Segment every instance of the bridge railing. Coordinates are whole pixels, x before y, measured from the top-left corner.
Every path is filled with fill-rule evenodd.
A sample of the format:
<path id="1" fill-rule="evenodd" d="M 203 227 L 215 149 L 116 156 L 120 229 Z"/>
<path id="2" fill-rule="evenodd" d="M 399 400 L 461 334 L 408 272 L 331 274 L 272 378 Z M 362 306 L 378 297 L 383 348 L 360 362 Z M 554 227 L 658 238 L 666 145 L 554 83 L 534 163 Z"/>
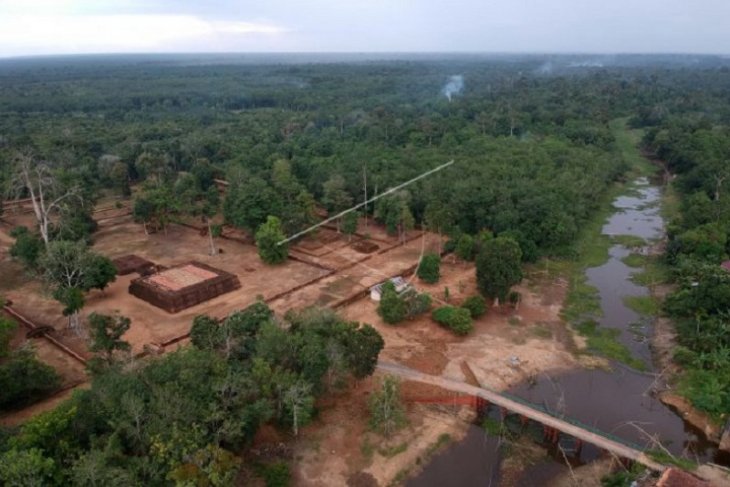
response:
<path id="1" fill-rule="evenodd" d="M 604 431 L 594 426 L 588 425 L 572 418 L 560 415 L 550 410 L 544 406 L 537 404 L 531 402 L 518 396 L 509 393 L 498 391 L 482 386 L 480 387 L 486 390 L 493 394 L 501 396 L 511 400 L 529 408 L 542 412 L 554 418 L 571 424 L 578 427 L 636 450 L 644 452 L 647 448 L 638 445 L 628 440 L 619 437 L 613 434 Z"/>

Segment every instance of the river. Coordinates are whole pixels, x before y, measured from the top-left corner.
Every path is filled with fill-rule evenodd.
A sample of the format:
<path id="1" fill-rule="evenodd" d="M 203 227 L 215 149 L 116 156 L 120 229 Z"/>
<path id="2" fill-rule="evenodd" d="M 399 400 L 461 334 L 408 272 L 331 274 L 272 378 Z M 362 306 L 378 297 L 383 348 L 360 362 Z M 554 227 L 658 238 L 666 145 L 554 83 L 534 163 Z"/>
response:
<path id="1" fill-rule="evenodd" d="M 702 436 L 650 393 L 656 383 L 648 337 L 651 333 L 651 322 L 625 305 L 624 298 L 628 296 L 647 296 L 650 290 L 631 282 L 632 273 L 642 270 L 628 266 L 621 260 L 633 251 L 620 243 L 609 248 L 609 258 L 603 265 L 585 270 L 588 282 L 598 290 L 602 314 L 599 325 L 620 330 L 618 340 L 629 348 L 634 356 L 644 361 L 650 372 L 641 372 L 619 363 L 613 363 L 611 372 L 599 369 L 583 369 L 555 376 L 541 376 L 533 383 L 520 385 L 509 391 L 533 403 L 541 405 L 638 445 L 650 445 L 654 438 L 675 455 L 684 454 L 701 462 L 716 459 L 717 451 Z M 452 445 L 434 457 L 418 476 L 406 482 L 409 487 L 499 485 L 499 470 L 502 457 L 496 441 L 477 426 L 471 426 L 464 440 Z M 634 181 L 632 193 L 617 198 L 613 203 L 616 211 L 607 221 L 602 230 L 605 235 L 630 235 L 650 241 L 663 238 L 664 223 L 660 213 L 661 189 L 644 178 Z M 549 459 L 528 468 L 516 483 L 527 486 L 543 485 L 566 469 L 560 456 L 552 455 Z M 586 445 L 575 460 L 578 465 L 600 457 L 597 449 Z"/>

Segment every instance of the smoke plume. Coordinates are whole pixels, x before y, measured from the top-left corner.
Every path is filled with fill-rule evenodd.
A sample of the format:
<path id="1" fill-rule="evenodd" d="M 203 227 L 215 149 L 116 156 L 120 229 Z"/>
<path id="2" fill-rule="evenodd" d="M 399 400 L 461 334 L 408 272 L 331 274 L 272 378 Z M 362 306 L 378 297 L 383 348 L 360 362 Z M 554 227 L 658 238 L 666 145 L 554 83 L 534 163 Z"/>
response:
<path id="1" fill-rule="evenodd" d="M 464 81 L 462 75 L 454 75 L 450 76 L 448 81 L 442 90 L 443 95 L 446 96 L 449 101 L 451 101 L 453 96 L 460 94 L 464 87 Z"/>

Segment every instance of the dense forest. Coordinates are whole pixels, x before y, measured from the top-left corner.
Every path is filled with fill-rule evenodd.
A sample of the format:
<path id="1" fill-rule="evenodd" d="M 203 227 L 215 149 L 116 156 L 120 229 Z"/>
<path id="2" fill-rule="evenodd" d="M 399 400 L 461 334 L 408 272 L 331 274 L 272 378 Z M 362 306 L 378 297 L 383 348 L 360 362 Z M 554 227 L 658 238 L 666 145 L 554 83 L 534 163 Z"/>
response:
<path id="1" fill-rule="evenodd" d="M 107 194 L 132 195 L 134 218 L 154 231 L 186 215 L 205 218 L 212 236 L 215 217 L 255 235 L 263 261 L 274 264 L 287 256 L 271 244 L 319 220 L 322 208 L 332 214 L 363 200 L 379 193 L 453 159 L 454 165 L 365 209 L 395 234 L 418 225 L 450 236 L 453 242 L 471 242 L 468 255 L 487 233 L 493 247 L 519 261 L 533 262 L 543 257 L 572 257 L 576 239 L 614 184 L 624 179 L 631 163 L 623 159 L 609 124 L 620 118 L 645 131 L 645 149 L 656 154 L 682 204 L 671 223 L 664 261 L 678 287 L 666 302 L 666 310 L 676 321 L 681 346 L 674 357 L 685 368 L 679 386 L 697 407 L 717 415 L 730 409 L 730 274 L 719 266 L 730 254 L 730 60 L 716 57 L 627 56 L 586 59 L 579 56 L 421 56 L 380 60 L 294 57 L 195 56 L 93 57 L 0 60 L 0 182 L 11 196 L 28 197 L 31 186 L 22 168 L 41 167 L 60 203 L 45 229 L 16 229 L 13 256 L 30 270 L 55 282 L 54 296 L 73 320 L 88 289 L 103 289 L 114 276 L 106 260 L 87 249 L 95 228 L 90 213 L 94 201 Z M 92 325 L 95 350 L 92 385 L 52 412 L 34 418 L 18 429 L 0 431 L 0 472 L 15 485 L 168 485 L 229 485 L 238 472 L 238 454 L 264 423 L 295 431 L 316 413 L 315 400 L 321 392 L 372 374 L 383 341 L 371 326 L 346 322 L 328 310 L 312 309 L 278 320 L 262 302 L 218 322 L 201 315 L 191 325 L 192 347 L 130 366 L 118 358 L 128 347 L 120 338 L 128 325 L 121 316 L 96 316 Z M 55 278 L 54 264 L 65 255 L 87 267 L 86 278 L 68 285 Z M 16 383 L 9 362 L 0 349 L 0 381 Z M 221 199 L 213 180 L 223 179 L 230 185 Z M 505 299 L 508 288 L 484 292 Z M 18 405 L 35 392 L 20 390 Z M 25 370 L 32 370 L 32 357 L 25 357 Z M 352 222 L 339 222 L 347 234 Z"/>

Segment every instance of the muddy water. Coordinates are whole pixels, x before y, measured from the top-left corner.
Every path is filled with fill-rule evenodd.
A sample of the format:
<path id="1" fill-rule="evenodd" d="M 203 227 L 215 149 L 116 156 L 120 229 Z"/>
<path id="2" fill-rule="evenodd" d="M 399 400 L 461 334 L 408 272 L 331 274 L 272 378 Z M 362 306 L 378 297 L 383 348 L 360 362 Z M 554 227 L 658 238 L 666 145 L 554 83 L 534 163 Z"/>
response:
<path id="1" fill-rule="evenodd" d="M 483 429 L 477 426 L 470 426 L 464 439 L 449 446 L 441 452 L 434 456 L 417 477 L 411 478 L 404 484 L 408 487 L 439 487 L 450 486 L 471 487 L 498 486 L 500 460 L 501 456 L 498 438 L 493 436 L 488 436 Z"/>
<path id="2" fill-rule="evenodd" d="M 684 454 L 702 461 L 718 460 L 716 450 L 678 416 L 649 393 L 656 384 L 654 375 L 634 370 L 621 364 L 613 364 L 612 371 L 596 370 L 581 370 L 552 377 L 541 376 L 532 384 L 524 384 L 512 389 L 512 393 L 555 412 L 577 420 L 640 446 L 651 444 L 651 438 L 657 439 L 674 454 Z M 619 329 L 618 339 L 629 348 L 634 356 L 644 361 L 650 371 L 653 367 L 647 338 L 651 332 L 651 322 L 623 304 L 626 296 L 647 296 L 650 290 L 631 282 L 631 275 L 638 270 L 624 264 L 621 259 L 630 254 L 631 250 L 622 245 L 612 245 L 607 263 L 586 271 L 588 282 L 598 290 L 603 314 L 599 322 L 601 326 Z M 498 485 L 497 472 L 501 458 L 498 450 L 474 448 L 474 443 L 485 442 L 483 433 L 477 429 L 470 432 L 466 439 L 437 455 L 419 476 L 408 482 L 408 486 Z M 617 211 L 609 218 L 603 228 L 605 235 L 628 235 L 640 237 L 648 241 L 662 237 L 664 231 L 659 209 L 661 190 L 645 179 L 636 180 L 633 194 L 619 197 L 614 203 Z M 521 485 L 543 485 L 564 469 L 556 455 L 554 460 L 531 466 L 517 483 Z M 591 446 L 585 446 L 574 460 L 578 464 L 595 460 L 601 453 Z"/>
<path id="3" fill-rule="evenodd" d="M 622 245 L 614 245 L 609 250 L 609 260 L 599 267 L 587 269 L 586 274 L 589 284 L 595 287 L 599 292 L 603 315 L 599 322 L 601 326 L 620 330 L 619 340 L 631 350 L 633 356 L 640 358 L 650 369 L 652 362 L 647 337 L 651 331 L 650 321 L 636 313 L 624 304 L 624 298 L 631 296 L 649 296 L 649 290 L 630 281 L 631 275 L 638 270 L 628 266 L 622 262 L 623 258 L 631 254 L 632 250 Z M 641 238 L 648 242 L 663 237 L 663 221 L 659 213 L 661 193 L 658 187 L 649 184 L 648 180 L 642 178 L 635 182 L 635 194 L 618 197 L 613 204 L 617 210 L 608 220 L 603 228 L 603 234 L 611 236 L 625 235 Z"/>

